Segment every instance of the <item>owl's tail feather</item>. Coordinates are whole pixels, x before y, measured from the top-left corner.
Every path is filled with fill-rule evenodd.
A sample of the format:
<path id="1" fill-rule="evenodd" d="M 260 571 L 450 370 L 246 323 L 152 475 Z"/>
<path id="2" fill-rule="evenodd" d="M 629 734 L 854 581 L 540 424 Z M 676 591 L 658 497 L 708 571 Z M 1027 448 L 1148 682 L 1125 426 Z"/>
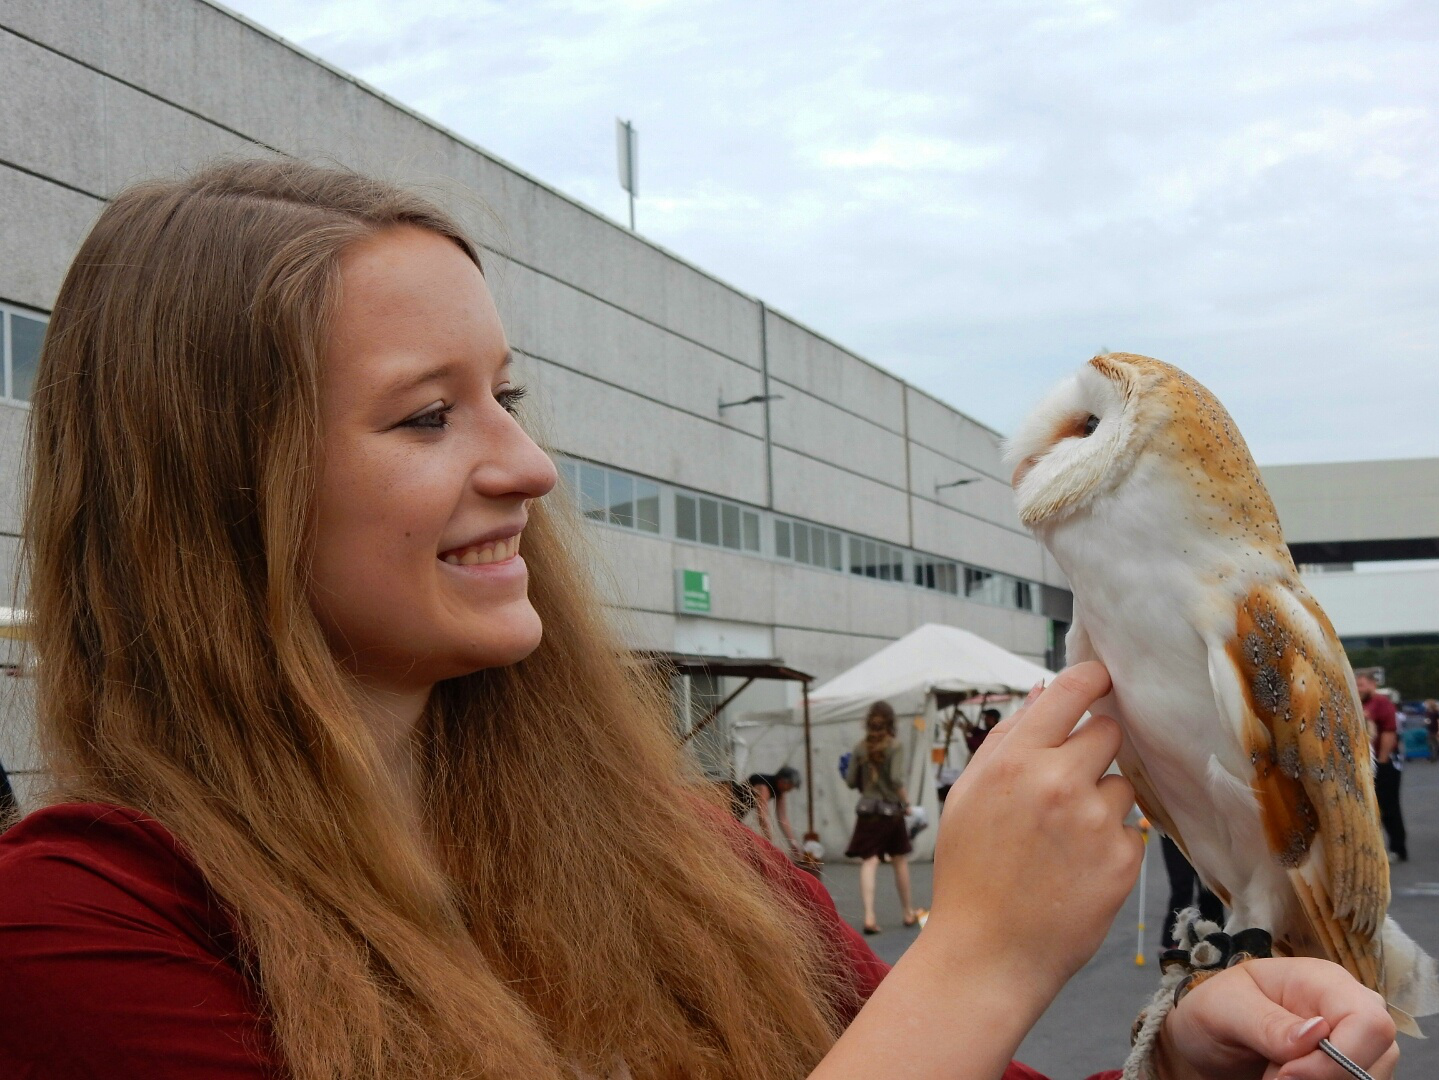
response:
<path id="1" fill-rule="evenodd" d="M 1415 1037 L 1423 1037 L 1413 1017 L 1439 1013 L 1439 966 L 1399 926 L 1392 918 L 1386 917 L 1380 934 L 1384 964 L 1384 980 L 1383 995 L 1399 1030 Z"/>

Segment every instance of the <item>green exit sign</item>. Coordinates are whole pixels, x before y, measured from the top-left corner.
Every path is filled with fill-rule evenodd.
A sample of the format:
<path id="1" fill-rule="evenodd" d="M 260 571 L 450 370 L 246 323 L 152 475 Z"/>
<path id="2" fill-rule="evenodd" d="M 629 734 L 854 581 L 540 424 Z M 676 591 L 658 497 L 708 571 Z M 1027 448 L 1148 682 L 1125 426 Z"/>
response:
<path id="1" fill-rule="evenodd" d="M 711 592 L 708 572 L 689 570 L 676 570 L 676 578 L 678 606 L 680 612 L 694 614 L 708 614 L 711 610 Z"/>

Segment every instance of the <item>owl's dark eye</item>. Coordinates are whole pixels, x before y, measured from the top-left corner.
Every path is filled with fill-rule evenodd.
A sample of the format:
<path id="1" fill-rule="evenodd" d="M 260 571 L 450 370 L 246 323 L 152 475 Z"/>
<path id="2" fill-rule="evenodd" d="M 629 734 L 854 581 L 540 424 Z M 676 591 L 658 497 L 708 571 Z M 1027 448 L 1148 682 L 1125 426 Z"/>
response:
<path id="1" fill-rule="evenodd" d="M 1085 421 L 1083 428 L 1083 437 L 1088 437 L 1094 433 L 1100 422 L 1097 416 L 1090 414 Z"/>

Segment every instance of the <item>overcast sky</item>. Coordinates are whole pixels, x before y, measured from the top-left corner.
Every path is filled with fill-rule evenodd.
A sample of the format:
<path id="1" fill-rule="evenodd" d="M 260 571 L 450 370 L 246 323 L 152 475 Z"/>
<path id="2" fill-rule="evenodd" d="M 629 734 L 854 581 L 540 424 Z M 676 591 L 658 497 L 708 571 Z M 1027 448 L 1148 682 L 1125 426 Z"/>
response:
<path id="1" fill-rule="evenodd" d="M 631 118 L 640 134 L 639 232 L 1001 431 L 1008 433 L 1049 385 L 1099 349 L 1144 352 L 1186 367 L 1226 402 L 1262 463 L 1439 455 L 1439 6 L 1431 2 L 995 2 L 707 0 L 227 0 L 237 10 L 595 209 L 623 221 L 627 202 L 616 181 L 614 117 Z"/>

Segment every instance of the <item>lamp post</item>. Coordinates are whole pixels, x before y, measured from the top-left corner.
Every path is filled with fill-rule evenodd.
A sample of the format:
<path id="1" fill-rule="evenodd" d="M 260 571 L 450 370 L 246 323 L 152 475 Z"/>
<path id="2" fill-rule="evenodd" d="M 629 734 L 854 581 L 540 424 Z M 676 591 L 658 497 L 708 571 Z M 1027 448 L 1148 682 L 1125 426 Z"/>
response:
<path id="1" fill-rule="evenodd" d="M 629 228 L 635 232 L 635 198 L 637 194 L 637 134 L 631 121 L 617 119 L 616 124 L 618 165 L 620 184 L 629 194 Z"/>

